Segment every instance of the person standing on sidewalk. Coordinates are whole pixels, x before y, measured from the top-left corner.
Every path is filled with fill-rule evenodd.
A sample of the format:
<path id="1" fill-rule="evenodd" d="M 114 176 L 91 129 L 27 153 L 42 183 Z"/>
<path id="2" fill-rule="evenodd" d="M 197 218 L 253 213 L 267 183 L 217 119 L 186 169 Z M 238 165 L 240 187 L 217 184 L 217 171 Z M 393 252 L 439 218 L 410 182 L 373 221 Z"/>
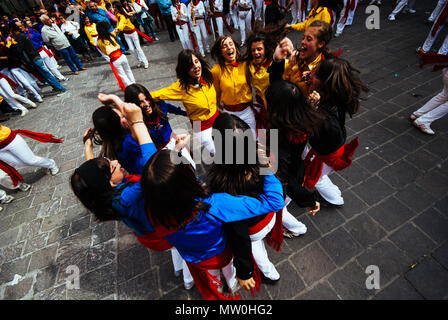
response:
<path id="1" fill-rule="evenodd" d="M 59 52 L 67 64 L 69 68 L 73 71 L 75 75 L 79 74 L 79 70 L 87 70 L 83 66 L 77 55 L 64 34 L 59 27 L 55 24 L 51 18 L 46 15 L 42 15 L 40 19 L 44 24 L 41 31 L 43 41 L 52 46 Z"/>
<path id="2" fill-rule="evenodd" d="M 175 24 L 172 18 L 171 11 L 171 7 L 172 3 L 171 0 L 157 0 L 158 6 L 160 10 L 164 20 L 167 26 L 168 31 L 171 42 L 173 42 L 177 39 L 179 39 L 179 36 L 176 30 Z"/>

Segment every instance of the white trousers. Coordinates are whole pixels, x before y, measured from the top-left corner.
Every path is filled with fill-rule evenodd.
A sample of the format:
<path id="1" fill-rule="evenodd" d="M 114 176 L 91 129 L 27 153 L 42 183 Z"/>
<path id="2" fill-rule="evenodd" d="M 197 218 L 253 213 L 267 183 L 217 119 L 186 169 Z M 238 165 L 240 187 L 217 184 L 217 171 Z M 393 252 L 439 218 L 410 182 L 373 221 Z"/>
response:
<path id="1" fill-rule="evenodd" d="M 54 77 L 59 80 L 63 80 L 65 77 L 60 73 L 58 69 L 59 67 L 57 62 L 54 56 L 52 57 L 48 56 L 43 50 L 39 52 L 39 54 L 45 66 Z"/>
<path id="2" fill-rule="evenodd" d="M 282 212 L 282 223 L 285 228 L 290 231 L 294 233 L 299 235 L 304 234 L 307 232 L 307 228 L 303 223 L 299 221 L 288 211 L 287 207 L 291 201 L 291 200 L 292 199 L 287 196 L 285 201 L 285 205 Z"/>
<path id="3" fill-rule="evenodd" d="M 343 31 L 346 25 L 352 25 L 354 16 L 358 3 L 356 3 L 355 8 L 354 10 L 350 10 L 348 13 L 347 19 L 344 24 L 344 17 L 347 5 L 351 5 L 350 4 L 349 0 L 344 0 L 344 7 L 341 11 L 340 18 L 337 24 L 336 31 L 336 33 L 341 34 Z"/>
<path id="4" fill-rule="evenodd" d="M 176 24 L 176 29 L 180 39 L 183 49 L 188 49 L 193 50 L 193 46 L 190 38 L 187 24 L 183 24 L 182 26 Z"/>
<path id="5" fill-rule="evenodd" d="M 273 263 L 269 259 L 264 243 L 264 239 L 274 226 L 276 219 L 276 215 L 274 215 L 272 219 L 267 226 L 258 232 L 254 234 L 250 235 L 251 242 L 252 252 L 253 257 L 258 267 L 263 274 L 268 278 L 272 280 L 279 280 L 280 276 Z"/>
<path id="6" fill-rule="evenodd" d="M 190 162 L 194 169 L 196 169 L 196 165 L 193 160 L 187 148 L 183 148 L 181 151 L 182 156 L 188 160 Z M 176 142 L 176 139 L 173 137 L 172 136 L 170 140 L 168 143 L 165 147 L 164 149 L 174 150 Z"/>
<path id="7" fill-rule="evenodd" d="M 219 36 L 223 36 L 223 17 L 216 17 L 216 22 L 218 30 L 218 34 Z"/>
<path id="8" fill-rule="evenodd" d="M 36 82 L 31 76 L 29 73 L 24 70 L 20 68 L 16 68 L 9 70 L 12 75 L 12 79 L 16 81 L 23 88 L 31 93 L 36 100 L 41 100 L 42 98 L 39 93 L 41 90 L 38 86 Z"/>
<path id="9" fill-rule="evenodd" d="M 306 15 L 306 11 L 304 7 L 302 9 L 302 1 L 300 0 L 294 0 L 293 4 L 291 6 L 291 11 L 292 19 L 291 24 L 301 23 L 305 21 Z M 304 2 L 304 6 L 306 5 Z"/>
<path id="10" fill-rule="evenodd" d="M 212 275 L 216 277 L 218 281 L 221 281 L 221 272 L 223 273 L 224 277 L 229 288 L 233 288 L 237 282 L 236 275 L 236 270 L 233 264 L 233 258 L 230 263 L 221 269 L 209 269 L 208 272 Z"/>
<path id="11" fill-rule="evenodd" d="M 262 0 L 255 0 L 255 19 L 260 21 L 263 20 L 262 14 L 263 12 L 263 7 L 264 1 Z"/>
<path id="12" fill-rule="evenodd" d="M 344 201 L 340 189 L 334 184 L 332 182 L 328 175 L 330 173 L 334 170 L 324 163 L 322 169 L 322 173 L 318 181 L 315 186 L 315 188 L 324 199 L 330 203 L 336 205 L 343 205 Z M 304 149 L 302 155 L 302 159 L 304 159 L 308 153 L 311 147 L 308 144 Z"/>
<path id="13" fill-rule="evenodd" d="M 244 44 L 246 40 L 246 32 L 250 33 L 252 28 L 251 24 L 252 14 L 252 10 L 247 10 L 249 11 L 239 11 L 238 13 L 239 25 L 241 37 L 241 43 Z"/>
<path id="14" fill-rule="evenodd" d="M 124 33 L 124 37 L 128 45 L 129 49 L 134 55 L 138 61 L 144 64 L 144 66 L 148 66 L 148 61 L 141 47 L 140 42 L 138 36 L 138 34 L 135 30 L 134 32 L 130 34 Z"/>
<path id="15" fill-rule="evenodd" d="M 125 86 L 135 83 L 134 75 L 133 74 L 126 57 L 123 53 L 117 60 L 112 63 L 115 67 Z"/>
<path id="16" fill-rule="evenodd" d="M 19 101 L 25 103 L 29 105 L 33 105 L 33 102 L 25 97 L 15 93 L 10 85 L 6 79 L 2 78 L 1 80 L 0 78 L 0 94 L 14 110 L 22 110 L 26 109 L 23 105 L 18 102 Z"/>
<path id="17" fill-rule="evenodd" d="M 195 28 L 191 22 L 192 29 L 196 37 L 197 42 L 201 55 L 205 55 L 203 42 L 204 44 L 205 42 L 205 47 L 207 51 L 209 51 L 209 47 L 207 30 L 203 19 L 200 19 L 196 20 L 196 24 Z"/>
<path id="18" fill-rule="evenodd" d="M 240 29 L 239 28 L 238 7 L 236 4 L 235 7 L 232 9 L 230 5 L 229 13 L 230 17 L 233 22 L 233 28 L 236 30 Z M 230 24 L 230 19 L 228 19 L 228 23 Z"/>
<path id="19" fill-rule="evenodd" d="M 432 27 L 422 47 L 423 50 L 427 52 L 432 48 L 432 46 L 445 25 L 446 21 L 443 23 L 445 24 L 441 24 L 438 29 L 434 36 L 432 36 L 432 32 L 434 27 L 434 24 Z M 439 49 L 438 54 L 442 54 L 444 55 L 448 54 L 448 35 L 446 35 L 444 41 L 442 45 Z M 439 17 L 441 13 L 441 10 L 437 16 L 436 16 L 435 20 L 436 22 Z"/>
<path id="20" fill-rule="evenodd" d="M 415 0 L 400 0 L 392 12 L 393 15 L 397 15 L 406 5 L 410 8 L 412 9 L 414 8 Z"/>
<path id="21" fill-rule="evenodd" d="M 247 108 L 241 111 L 234 112 L 225 110 L 224 111 L 230 114 L 232 114 L 238 117 L 247 123 L 251 129 L 254 135 L 254 139 L 258 138 L 257 137 L 257 132 L 255 115 L 251 107 L 247 107 Z"/>
<path id="22" fill-rule="evenodd" d="M 172 257 L 173 264 L 175 272 L 181 271 L 182 269 L 183 275 L 183 280 L 185 284 L 189 284 L 189 283 L 193 282 L 193 278 L 185 261 L 180 255 L 177 249 L 173 247 L 174 248 L 170 249 Z"/>
<path id="23" fill-rule="evenodd" d="M 56 164 L 54 160 L 48 158 L 36 156 L 31 150 L 28 146 L 24 139 L 18 134 L 17 134 L 13 141 L 5 147 L 0 150 L 0 160 L 4 161 L 11 165 L 20 166 L 32 166 L 41 167 L 49 169 L 54 167 Z"/>
<path id="24" fill-rule="evenodd" d="M 436 18 L 440 13 L 443 7 L 448 0 L 439 0 L 435 8 L 432 12 L 429 18 L 428 17 L 428 21 L 434 22 Z"/>
<path id="25" fill-rule="evenodd" d="M 443 74 L 443 80 L 444 88 L 440 93 L 435 96 L 419 109 L 413 113 L 418 116 L 417 123 L 423 124 L 429 127 L 432 122 L 445 116 L 448 112 L 448 68 L 444 68 L 442 72 Z"/>

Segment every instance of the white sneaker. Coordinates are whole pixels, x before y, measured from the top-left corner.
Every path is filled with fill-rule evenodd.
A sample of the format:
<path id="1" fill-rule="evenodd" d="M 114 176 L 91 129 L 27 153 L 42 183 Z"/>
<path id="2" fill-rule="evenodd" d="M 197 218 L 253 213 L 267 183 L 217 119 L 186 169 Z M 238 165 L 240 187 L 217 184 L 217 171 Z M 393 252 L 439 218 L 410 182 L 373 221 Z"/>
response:
<path id="1" fill-rule="evenodd" d="M 0 207 L 0 213 L 3 209 L 3 207 Z"/>
<path id="2" fill-rule="evenodd" d="M 65 92 L 61 92 L 57 94 L 57 97 L 59 97 L 67 93 L 69 91 L 63 91 Z"/>
<path id="3" fill-rule="evenodd" d="M 425 133 L 429 135 L 434 135 L 435 133 L 430 127 L 418 122 L 418 119 L 413 122 L 413 125 L 420 129 L 423 133 Z"/>
<path id="4" fill-rule="evenodd" d="M 10 195 L 6 195 L 3 199 L 0 200 L 0 203 L 3 204 L 7 204 L 14 200 L 15 199 L 14 197 Z"/>
<path id="5" fill-rule="evenodd" d="M 20 190 L 25 192 L 29 190 L 31 186 L 32 185 L 30 185 L 26 183 L 23 182 L 19 184 L 18 187 Z"/>
<path id="6" fill-rule="evenodd" d="M 43 101 L 42 97 L 40 97 L 36 98 L 36 99 L 38 103 L 42 103 Z"/>
<path id="7" fill-rule="evenodd" d="M 409 9 L 408 12 L 412 14 L 416 13 L 416 10 L 412 9 Z"/>
<path id="8" fill-rule="evenodd" d="M 56 164 L 55 166 L 49 169 L 50 173 L 53 177 L 55 175 L 59 172 L 59 168 Z"/>
<path id="9" fill-rule="evenodd" d="M 342 33 L 340 33 L 336 32 L 334 36 L 336 38 L 340 37 Z"/>
<path id="10" fill-rule="evenodd" d="M 149 67 L 149 65 L 145 65 L 144 68 L 144 69 L 148 69 Z"/>
<path id="11" fill-rule="evenodd" d="M 191 290 L 189 289 L 193 288 L 194 285 L 194 281 L 190 281 L 192 282 L 186 283 L 184 281 L 184 288 L 187 290 Z"/>
<path id="12" fill-rule="evenodd" d="M 20 110 L 21 112 L 21 117 L 22 117 L 26 116 L 29 112 L 29 110 L 25 108 Z"/>
<path id="13" fill-rule="evenodd" d="M 395 20 L 395 15 L 391 14 L 388 16 L 388 20 L 391 21 L 395 21 L 396 19 Z"/>
<path id="14" fill-rule="evenodd" d="M 37 107 L 36 103 L 35 103 L 31 101 L 32 102 L 28 105 L 32 108 L 37 108 Z"/>
<path id="15" fill-rule="evenodd" d="M 153 40 L 157 41 L 161 40 L 157 37 Z"/>

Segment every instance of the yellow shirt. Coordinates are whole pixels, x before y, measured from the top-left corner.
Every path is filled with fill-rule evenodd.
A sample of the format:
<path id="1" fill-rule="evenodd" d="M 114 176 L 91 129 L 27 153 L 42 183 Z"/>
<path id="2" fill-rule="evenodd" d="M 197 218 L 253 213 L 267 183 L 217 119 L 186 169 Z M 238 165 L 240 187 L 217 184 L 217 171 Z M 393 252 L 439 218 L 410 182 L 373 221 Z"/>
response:
<path id="1" fill-rule="evenodd" d="M 311 63 L 307 64 L 303 62 L 292 66 L 286 60 L 285 65 L 285 69 L 283 79 L 291 82 L 296 84 L 301 90 L 304 95 L 308 96 L 308 87 L 312 71 L 318 66 L 322 59 L 323 54 L 319 54 L 317 58 L 313 61 Z"/>
<path id="2" fill-rule="evenodd" d="M 257 95 L 261 97 L 264 97 L 265 92 L 269 85 L 269 74 L 267 70 L 272 63 L 272 60 L 267 60 L 269 61 L 264 61 L 260 66 L 256 66 L 252 63 L 250 63 L 249 68 L 252 78 L 252 84 L 255 90 Z"/>
<path id="3" fill-rule="evenodd" d="M 106 5 L 105 1 L 102 1 L 98 4 L 97 2 L 97 7 L 103 9 L 105 11 L 107 11 Z"/>
<path id="4" fill-rule="evenodd" d="M 95 47 L 96 45 L 93 39 L 94 36 L 98 36 L 97 29 L 96 30 L 96 25 L 95 23 L 91 23 L 89 26 L 85 25 L 84 30 L 85 28 L 85 32 L 88 38 L 90 43 Z"/>
<path id="5" fill-rule="evenodd" d="M 246 76 L 246 62 L 242 62 L 236 67 L 229 64 L 226 65 L 226 70 L 222 70 L 219 64 L 215 64 L 211 70 L 213 77 L 215 88 L 219 88 L 220 95 L 219 100 L 226 105 L 235 105 L 245 103 L 252 101 L 252 93 L 251 89 L 247 83 Z"/>
<path id="6" fill-rule="evenodd" d="M 108 56 L 113 52 L 120 49 L 120 47 L 117 41 L 113 44 L 108 40 L 106 40 L 98 39 L 98 46 L 101 52 Z"/>
<path id="7" fill-rule="evenodd" d="M 1 125 L 0 126 L 0 142 L 5 140 L 10 134 L 11 133 L 11 129 L 5 126 Z"/>
<path id="8" fill-rule="evenodd" d="M 194 88 L 193 86 L 189 86 L 188 93 L 181 87 L 179 79 L 170 86 L 150 93 L 153 98 L 158 99 L 169 100 L 182 101 L 190 120 L 195 121 L 204 121 L 209 119 L 217 112 L 216 101 L 216 92 L 214 86 L 204 85 L 201 87 Z"/>
<path id="9" fill-rule="evenodd" d="M 135 29 L 135 27 L 130 20 L 130 19 L 123 15 L 119 13 L 116 13 L 117 24 L 117 28 L 122 32 L 123 31 L 130 31 Z"/>
<path id="10" fill-rule="evenodd" d="M 305 22 L 292 25 L 291 24 L 292 29 L 299 31 L 305 31 L 313 21 L 319 20 L 322 21 L 329 23 L 331 26 L 332 20 L 332 14 L 330 10 L 326 7 L 318 7 L 315 11 L 314 7 L 310 12 L 308 16 L 306 18 Z"/>

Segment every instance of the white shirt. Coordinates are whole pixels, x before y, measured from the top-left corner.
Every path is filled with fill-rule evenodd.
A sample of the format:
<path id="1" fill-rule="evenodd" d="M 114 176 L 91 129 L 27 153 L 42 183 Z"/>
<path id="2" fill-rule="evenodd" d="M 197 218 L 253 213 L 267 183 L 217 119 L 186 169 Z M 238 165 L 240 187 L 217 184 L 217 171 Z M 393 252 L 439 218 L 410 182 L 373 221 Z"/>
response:
<path id="1" fill-rule="evenodd" d="M 138 14 L 142 11 L 142 7 L 146 10 L 148 11 L 149 10 L 145 2 L 146 1 L 140 0 L 135 0 L 133 3 L 133 7 L 137 14 Z M 144 11 L 141 16 L 141 18 L 147 18 L 147 15 Z"/>
<path id="2" fill-rule="evenodd" d="M 70 21 L 66 20 L 66 23 L 62 24 L 61 25 L 61 30 L 63 33 L 67 32 L 72 33 L 72 37 L 73 39 L 77 39 L 80 35 L 78 29 L 79 31 L 79 25 L 78 23 L 74 21 Z"/>
<path id="3" fill-rule="evenodd" d="M 188 22 L 189 18 L 189 14 L 188 13 L 185 4 L 181 3 L 180 4 L 180 17 L 181 21 Z M 178 11 L 175 6 L 172 5 L 171 8 L 171 13 L 173 21 L 175 22 L 177 21 Z"/>
<path id="4" fill-rule="evenodd" d="M 194 12 L 195 18 L 202 17 L 206 16 L 205 15 L 205 9 L 204 5 L 202 1 L 199 1 L 197 5 L 195 6 L 193 10 Z M 188 6 L 187 10 L 189 18 L 192 20 L 191 13 L 192 1 L 191 1 Z"/>

